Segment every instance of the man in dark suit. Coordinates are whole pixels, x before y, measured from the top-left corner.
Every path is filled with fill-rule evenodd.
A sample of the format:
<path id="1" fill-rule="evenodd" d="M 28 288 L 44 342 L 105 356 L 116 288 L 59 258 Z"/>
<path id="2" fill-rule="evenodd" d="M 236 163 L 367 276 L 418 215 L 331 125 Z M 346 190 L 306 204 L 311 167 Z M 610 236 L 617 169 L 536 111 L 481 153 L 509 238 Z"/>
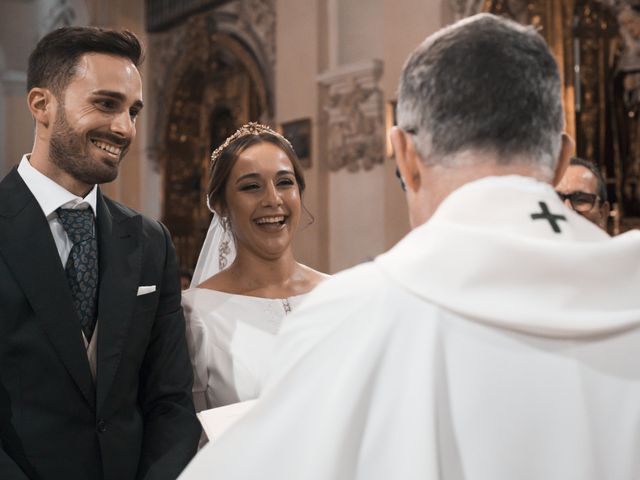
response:
<path id="1" fill-rule="evenodd" d="M 143 105 L 140 72 L 141 47 L 134 34 L 86 27 L 59 28 L 42 39 L 28 60 L 28 105 L 36 123 L 33 151 L 0 182 L 0 479 L 174 479 L 195 453 L 200 434 L 191 399 L 192 374 L 186 346 L 175 252 L 165 226 L 103 196 L 96 185 L 116 179 L 119 164 L 135 135 L 135 119 Z"/>

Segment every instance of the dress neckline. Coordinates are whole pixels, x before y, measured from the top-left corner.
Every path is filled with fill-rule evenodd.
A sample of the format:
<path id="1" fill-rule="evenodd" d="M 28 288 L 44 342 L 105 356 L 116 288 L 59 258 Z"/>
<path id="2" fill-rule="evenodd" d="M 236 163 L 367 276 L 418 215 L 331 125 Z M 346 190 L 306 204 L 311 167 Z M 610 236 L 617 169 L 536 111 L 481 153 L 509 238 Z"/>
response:
<path id="1" fill-rule="evenodd" d="M 301 298 L 310 293 L 311 291 L 296 295 L 285 297 L 264 297 L 249 295 L 231 293 L 207 288 L 197 287 L 193 287 L 183 291 L 183 294 L 190 291 L 211 292 L 209 293 L 230 297 L 243 297 L 252 299 L 263 300 L 269 301 L 288 302 L 293 299 Z"/>

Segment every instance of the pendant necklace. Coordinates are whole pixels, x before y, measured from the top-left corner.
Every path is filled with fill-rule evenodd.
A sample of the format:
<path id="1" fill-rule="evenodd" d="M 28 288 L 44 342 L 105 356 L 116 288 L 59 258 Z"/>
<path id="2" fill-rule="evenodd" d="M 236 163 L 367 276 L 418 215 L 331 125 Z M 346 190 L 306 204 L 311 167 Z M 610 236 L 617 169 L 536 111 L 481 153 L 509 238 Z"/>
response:
<path id="1" fill-rule="evenodd" d="M 289 302 L 288 298 L 284 298 L 286 299 L 282 299 L 282 304 L 286 315 L 292 311 L 291 306 Z"/>

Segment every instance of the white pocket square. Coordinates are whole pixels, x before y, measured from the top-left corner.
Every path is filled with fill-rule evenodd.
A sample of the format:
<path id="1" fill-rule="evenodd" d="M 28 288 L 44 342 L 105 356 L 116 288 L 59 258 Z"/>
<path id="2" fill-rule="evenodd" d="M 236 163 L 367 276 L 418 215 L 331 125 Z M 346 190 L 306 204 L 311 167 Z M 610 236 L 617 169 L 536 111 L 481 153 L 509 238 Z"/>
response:
<path id="1" fill-rule="evenodd" d="M 154 285 L 150 285 L 152 286 L 140 286 L 138 287 L 137 296 L 139 296 L 151 293 L 156 291 L 156 286 Z"/>

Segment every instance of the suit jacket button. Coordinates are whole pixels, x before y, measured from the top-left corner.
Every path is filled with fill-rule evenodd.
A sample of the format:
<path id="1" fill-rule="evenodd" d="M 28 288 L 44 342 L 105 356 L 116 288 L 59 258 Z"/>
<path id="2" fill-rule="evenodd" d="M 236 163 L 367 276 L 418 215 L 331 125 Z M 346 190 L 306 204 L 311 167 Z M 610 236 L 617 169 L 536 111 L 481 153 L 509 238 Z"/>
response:
<path id="1" fill-rule="evenodd" d="M 97 423 L 97 429 L 99 433 L 104 433 L 106 430 L 106 423 L 104 419 L 99 419 Z"/>

